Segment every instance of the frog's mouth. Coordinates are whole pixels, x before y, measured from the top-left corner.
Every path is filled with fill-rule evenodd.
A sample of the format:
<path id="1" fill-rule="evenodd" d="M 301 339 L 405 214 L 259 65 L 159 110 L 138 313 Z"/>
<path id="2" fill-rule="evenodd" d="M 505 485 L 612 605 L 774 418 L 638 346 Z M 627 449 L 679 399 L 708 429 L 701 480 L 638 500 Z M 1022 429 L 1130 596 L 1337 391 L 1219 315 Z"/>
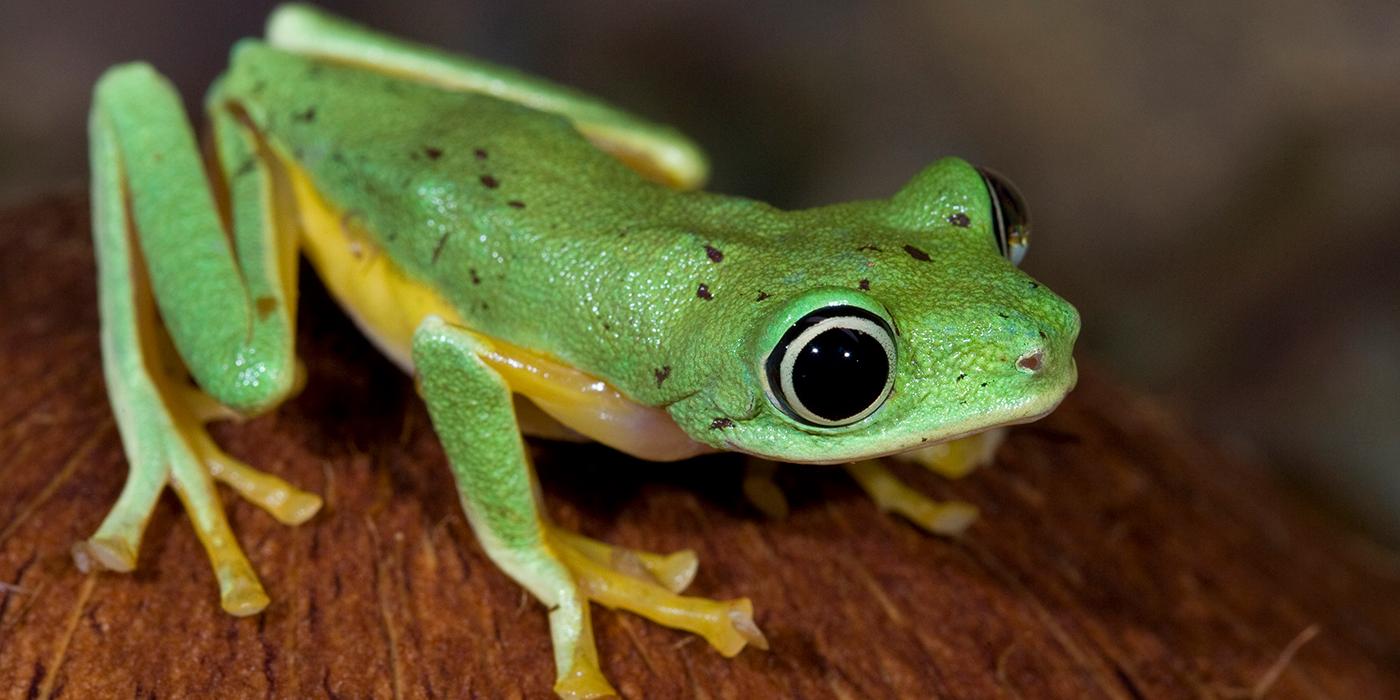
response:
<path id="1" fill-rule="evenodd" d="M 890 456 L 955 440 L 993 429 L 1034 422 L 1047 416 L 1057 408 L 1077 383 L 1077 368 L 1071 360 L 1062 387 L 1046 392 L 1008 409 L 980 414 L 965 420 L 943 425 L 928 431 L 913 430 L 873 451 L 866 441 L 843 436 L 832 436 L 830 443 L 803 453 L 764 450 L 757 446 L 743 444 L 743 440 L 727 439 L 723 441 L 724 449 L 783 463 L 832 465 Z M 742 432 L 742 424 L 736 423 L 735 427 Z"/>

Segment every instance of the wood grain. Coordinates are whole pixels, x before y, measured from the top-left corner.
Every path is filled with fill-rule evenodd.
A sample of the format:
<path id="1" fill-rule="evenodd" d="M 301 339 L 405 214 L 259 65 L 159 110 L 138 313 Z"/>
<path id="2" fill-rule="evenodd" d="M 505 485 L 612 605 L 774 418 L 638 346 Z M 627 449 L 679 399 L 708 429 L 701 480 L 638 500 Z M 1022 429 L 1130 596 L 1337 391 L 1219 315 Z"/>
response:
<path id="1" fill-rule="evenodd" d="M 702 560 L 692 593 L 716 597 L 750 596 L 774 649 L 723 660 L 700 641 L 623 613 L 597 610 L 594 617 L 604 669 L 626 697 L 979 698 L 1400 698 L 1400 567 L 1393 556 L 1340 531 L 1289 496 L 1260 470 L 1198 440 L 1156 404 L 1116 386 L 1090 367 L 1076 392 L 1050 419 L 1014 430 L 992 466 L 956 483 L 900 468 L 907 480 L 930 494 L 975 502 L 985 515 L 959 542 L 933 538 L 877 511 L 837 469 L 787 467 L 778 474 L 793 504 L 788 520 L 768 523 L 742 501 L 737 460 L 721 456 L 668 466 L 634 462 L 602 448 L 539 444 L 536 451 L 549 509 L 565 525 L 612 542 L 656 550 L 696 548 Z M 306 286 L 300 341 L 311 378 L 306 392 L 268 417 L 216 427 L 215 436 L 230 452 L 326 496 L 328 509 L 304 526 L 288 529 L 226 491 L 229 518 L 274 601 L 264 614 L 241 620 L 221 613 L 208 563 L 173 496 L 156 510 L 134 574 L 80 574 L 67 556 L 70 545 L 91 532 L 117 497 L 126 469 L 101 382 L 85 200 L 60 196 L 0 214 L 0 685 L 0 697 L 547 698 L 552 674 L 544 611 L 484 558 L 458 511 L 448 471 L 411 382 L 374 353 L 313 283 Z"/>

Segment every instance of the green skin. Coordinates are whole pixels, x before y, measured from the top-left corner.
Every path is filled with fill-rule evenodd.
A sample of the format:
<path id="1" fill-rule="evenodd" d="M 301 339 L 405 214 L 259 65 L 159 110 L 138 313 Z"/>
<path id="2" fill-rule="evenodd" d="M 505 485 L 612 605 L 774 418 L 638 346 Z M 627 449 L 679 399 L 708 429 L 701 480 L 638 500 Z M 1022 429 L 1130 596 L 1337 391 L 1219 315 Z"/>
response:
<path id="1" fill-rule="evenodd" d="M 356 219 L 397 266 L 446 297 L 472 331 L 545 353 L 608 382 L 636 402 L 664 408 L 692 439 L 710 446 L 793 462 L 846 462 L 905 450 L 1046 414 L 1075 384 L 1072 346 L 1080 326 L 1076 310 L 1000 256 L 991 226 L 992 203 L 978 171 L 959 159 L 938 160 L 890 198 L 787 212 L 744 198 L 671 189 L 645 179 L 580 135 L 584 128 L 662 153 L 672 169 L 703 173 L 703 159 L 681 136 L 544 81 L 382 37 L 304 7 L 284 7 L 271 20 L 269 42 L 241 42 L 207 102 L 233 215 L 229 246 L 188 124 L 170 87 L 144 64 L 114 67 L 98 85 L 92 122 L 95 230 L 101 274 L 104 361 L 112 400 L 133 470 L 126 491 L 96 537 L 136 544 L 154 498 L 167 482 L 176 484 L 197 522 L 217 509 L 217 496 L 171 425 L 174 410 L 149 380 L 138 324 L 142 270 L 132 242 L 138 242 L 150 288 L 174 347 L 204 393 L 245 414 L 268 410 L 295 391 L 292 304 L 281 287 L 294 273 L 287 241 L 266 224 L 274 208 L 256 150 L 258 141 L 298 163 L 329 202 Z M 480 359 L 471 335 L 430 317 L 415 335 L 412 361 L 477 535 L 502 567 L 550 607 L 560 678 L 567 678 L 587 611 L 568 574 L 543 544 L 529 470 L 505 383 Z M 864 307 L 897 328 L 893 391 L 881 408 L 852 426 L 817 429 L 775 407 L 760 380 L 764 358 L 795 320 L 828 303 Z M 445 89 L 406 77 L 421 68 L 496 80 L 495 94 Z M 326 55 L 385 63 L 395 74 L 328 61 Z M 1038 350 L 1043 360 L 1035 372 L 1017 365 L 1017 359 Z"/>

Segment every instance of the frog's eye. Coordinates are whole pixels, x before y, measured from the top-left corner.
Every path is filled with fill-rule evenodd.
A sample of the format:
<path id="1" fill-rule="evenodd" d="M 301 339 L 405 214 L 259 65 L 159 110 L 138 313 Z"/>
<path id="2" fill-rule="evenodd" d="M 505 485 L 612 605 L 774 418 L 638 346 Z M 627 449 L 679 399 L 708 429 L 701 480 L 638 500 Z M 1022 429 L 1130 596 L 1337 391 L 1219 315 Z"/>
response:
<path id="1" fill-rule="evenodd" d="M 978 171 L 981 175 L 989 193 L 992 204 L 993 227 L 1000 253 L 1015 265 L 1019 266 L 1029 247 L 1031 230 L 1029 213 L 1023 197 L 1011 181 L 992 170 L 979 167 Z"/>
<path id="2" fill-rule="evenodd" d="M 868 416 L 880 407 L 891 391 L 895 363 L 895 341 L 885 320 L 866 310 L 852 306 L 830 306 L 813 311 L 800 319 L 789 329 L 765 360 L 766 386 L 770 398 L 777 407 L 802 422 L 821 427 L 836 427 L 852 424 Z"/>

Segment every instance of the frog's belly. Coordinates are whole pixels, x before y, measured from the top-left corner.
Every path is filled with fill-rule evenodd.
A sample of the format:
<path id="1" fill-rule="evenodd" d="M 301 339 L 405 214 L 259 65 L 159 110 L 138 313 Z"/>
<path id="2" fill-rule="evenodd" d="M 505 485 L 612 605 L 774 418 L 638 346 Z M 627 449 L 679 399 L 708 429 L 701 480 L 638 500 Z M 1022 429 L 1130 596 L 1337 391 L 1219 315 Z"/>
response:
<path id="1" fill-rule="evenodd" d="M 371 239 L 324 200 L 304 171 L 281 158 L 276 168 L 284 175 L 302 224 L 301 246 L 326 287 L 371 341 L 405 371 L 412 372 L 411 347 L 414 332 L 423 319 L 432 314 L 458 326 L 464 326 L 460 314 L 437 290 L 407 276 Z M 481 358 L 503 377 L 515 395 L 527 397 L 534 406 L 517 405 L 517 417 L 524 432 L 554 439 L 592 439 L 641 458 L 658 461 L 682 459 L 714 450 L 689 438 L 664 410 L 632 401 L 608 383 L 540 353 L 478 334 L 473 334 L 488 350 Z"/>

